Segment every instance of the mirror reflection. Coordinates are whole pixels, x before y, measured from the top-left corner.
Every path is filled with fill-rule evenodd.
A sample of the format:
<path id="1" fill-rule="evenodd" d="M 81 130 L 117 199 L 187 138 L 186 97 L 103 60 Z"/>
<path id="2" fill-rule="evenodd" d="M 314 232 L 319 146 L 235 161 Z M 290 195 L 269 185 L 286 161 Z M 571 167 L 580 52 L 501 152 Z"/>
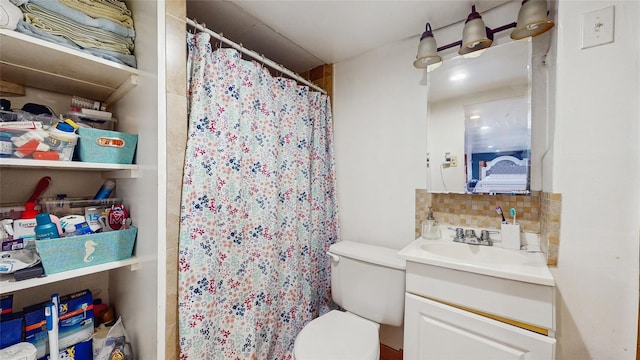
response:
<path id="1" fill-rule="evenodd" d="M 474 58 L 456 57 L 445 61 L 439 69 L 428 73 L 428 128 L 429 169 L 427 189 L 432 192 L 529 194 L 530 189 L 531 121 L 531 41 L 516 41 L 489 48 L 481 56 Z"/>

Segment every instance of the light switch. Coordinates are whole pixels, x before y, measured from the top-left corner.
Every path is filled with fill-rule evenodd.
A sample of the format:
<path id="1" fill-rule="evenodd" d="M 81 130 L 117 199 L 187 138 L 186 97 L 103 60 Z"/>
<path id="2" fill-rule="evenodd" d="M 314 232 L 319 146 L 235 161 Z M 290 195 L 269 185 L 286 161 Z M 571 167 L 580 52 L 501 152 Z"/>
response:
<path id="1" fill-rule="evenodd" d="M 614 42 L 614 16 L 615 10 L 613 5 L 609 7 L 587 13 L 583 15 L 583 26 L 582 49 L 598 46 L 604 44 Z"/>

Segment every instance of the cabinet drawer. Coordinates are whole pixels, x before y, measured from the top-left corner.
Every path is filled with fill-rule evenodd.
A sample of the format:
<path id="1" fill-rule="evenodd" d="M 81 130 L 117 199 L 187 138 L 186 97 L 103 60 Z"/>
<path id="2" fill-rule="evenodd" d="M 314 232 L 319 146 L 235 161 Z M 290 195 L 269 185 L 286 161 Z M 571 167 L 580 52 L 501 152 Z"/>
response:
<path id="1" fill-rule="evenodd" d="M 406 294 L 405 310 L 404 357 L 409 360 L 428 359 L 437 359 L 514 360 L 518 359 L 537 360 L 547 360 L 555 358 L 555 339 L 449 306 L 410 294 Z"/>
<path id="2" fill-rule="evenodd" d="M 550 330 L 551 334 L 555 329 L 555 288 L 553 287 L 499 278 L 423 264 L 419 264 L 408 261 L 406 271 L 406 292 L 417 295 L 495 315 Z"/>

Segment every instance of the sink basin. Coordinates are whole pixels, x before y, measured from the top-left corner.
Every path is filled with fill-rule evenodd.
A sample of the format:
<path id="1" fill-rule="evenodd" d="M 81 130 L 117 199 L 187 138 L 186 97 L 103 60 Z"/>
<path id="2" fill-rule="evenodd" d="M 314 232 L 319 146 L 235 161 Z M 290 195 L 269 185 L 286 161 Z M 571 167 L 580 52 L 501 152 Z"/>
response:
<path id="1" fill-rule="evenodd" d="M 422 249 L 434 255 L 450 258 L 470 263 L 477 262 L 491 264 L 526 264 L 531 260 L 527 257 L 519 252 L 503 249 L 498 247 L 474 245 L 452 242 L 438 242 L 436 243 L 426 243 L 421 246 Z"/>
<path id="2" fill-rule="evenodd" d="M 418 238 L 397 253 L 399 257 L 408 261 L 491 276 L 501 278 L 550 286 L 555 286 L 555 282 L 547 264 L 546 257 L 543 253 L 504 249 L 499 246 L 485 246 L 460 243 L 445 239 L 435 240 L 429 240 Z"/>

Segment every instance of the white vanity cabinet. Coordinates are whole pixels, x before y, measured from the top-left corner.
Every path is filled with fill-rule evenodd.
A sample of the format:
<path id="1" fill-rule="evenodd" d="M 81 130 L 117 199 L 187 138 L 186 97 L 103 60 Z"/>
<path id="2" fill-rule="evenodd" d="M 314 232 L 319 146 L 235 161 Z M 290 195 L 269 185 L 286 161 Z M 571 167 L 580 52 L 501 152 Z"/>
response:
<path id="1" fill-rule="evenodd" d="M 480 274 L 407 261 L 407 278 L 405 304 L 404 343 L 404 356 L 405 360 L 452 359 L 496 360 L 505 359 L 549 360 L 555 357 L 555 341 L 554 287 L 499 278 Z"/>
<path id="2" fill-rule="evenodd" d="M 166 238 L 164 224 L 166 217 L 166 182 L 165 178 L 166 128 L 165 44 L 165 1 L 127 0 L 127 6 L 132 11 L 136 30 L 135 52 L 138 64 L 137 70 L 71 49 L 5 29 L 0 30 L 0 80 L 23 85 L 26 90 L 26 102 L 45 104 L 51 99 L 69 99 L 64 104 L 70 104 L 72 95 L 108 102 L 110 110 L 118 120 L 117 130 L 139 135 L 136 153 L 136 164 L 130 165 L 13 159 L 0 159 L 0 203 L 18 203 L 25 202 L 40 177 L 50 176 L 53 181 L 45 196 L 54 196 L 59 192 L 66 192 L 70 196 L 93 195 L 105 178 L 117 179 L 116 193 L 128 207 L 138 231 L 132 258 L 16 282 L 11 276 L 0 276 L 0 295 L 13 294 L 14 311 L 19 311 L 25 306 L 48 300 L 52 293 L 66 294 L 90 288 L 94 296 L 114 306 L 117 314 L 121 317 L 137 357 L 141 359 L 165 359 Z M 62 113 L 69 109 L 55 109 Z"/>
<path id="3" fill-rule="evenodd" d="M 464 310 L 410 294 L 406 294 L 405 310 L 406 314 L 404 339 L 405 343 L 404 354 L 405 359 L 451 359 L 500 360 L 533 359 L 546 360 L 553 359 L 555 339 Z"/>

